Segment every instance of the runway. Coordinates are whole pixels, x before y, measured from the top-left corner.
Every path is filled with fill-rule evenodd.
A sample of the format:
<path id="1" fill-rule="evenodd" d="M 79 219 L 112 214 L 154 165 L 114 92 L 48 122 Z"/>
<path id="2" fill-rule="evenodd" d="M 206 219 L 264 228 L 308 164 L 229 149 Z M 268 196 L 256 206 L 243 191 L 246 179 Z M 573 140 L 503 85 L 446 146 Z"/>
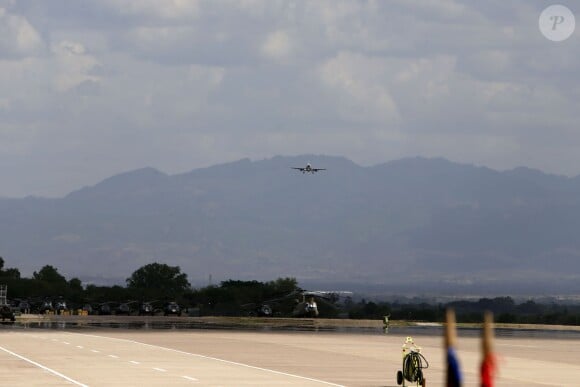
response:
<path id="1" fill-rule="evenodd" d="M 215 386 L 360 386 L 387 387 L 396 386 L 396 371 L 401 368 L 401 348 L 405 335 L 374 333 L 288 332 L 212 330 L 110 330 L 0 329 L 0 385 L 5 386 Z M 578 386 L 580 375 L 580 340 L 499 337 L 495 342 L 500 361 L 497 386 Z M 444 377 L 442 337 L 420 335 L 414 338 L 431 365 L 424 371 L 428 386 L 442 386 Z M 457 348 L 466 386 L 478 386 L 479 342 L 478 337 L 460 337 Z"/>

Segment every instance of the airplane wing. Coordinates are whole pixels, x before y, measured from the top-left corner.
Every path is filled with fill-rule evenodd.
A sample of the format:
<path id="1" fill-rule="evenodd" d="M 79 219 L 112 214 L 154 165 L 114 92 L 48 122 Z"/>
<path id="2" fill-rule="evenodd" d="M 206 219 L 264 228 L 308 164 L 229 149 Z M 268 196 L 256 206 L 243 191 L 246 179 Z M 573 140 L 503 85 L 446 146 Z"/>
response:
<path id="1" fill-rule="evenodd" d="M 292 169 L 301 170 L 299 171 L 303 171 L 306 169 L 302 167 L 291 167 Z"/>
<path id="2" fill-rule="evenodd" d="M 315 172 L 323 170 L 326 170 L 326 168 L 312 168 L 311 170 Z"/>

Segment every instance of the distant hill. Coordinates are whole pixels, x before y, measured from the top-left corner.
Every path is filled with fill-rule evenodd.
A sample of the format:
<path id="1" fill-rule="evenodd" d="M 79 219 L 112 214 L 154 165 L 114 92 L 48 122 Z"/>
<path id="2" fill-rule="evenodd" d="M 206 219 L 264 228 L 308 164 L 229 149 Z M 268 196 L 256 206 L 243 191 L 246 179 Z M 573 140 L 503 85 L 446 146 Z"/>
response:
<path id="1" fill-rule="evenodd" d="M 0 199 L 0 252 L 8 266 L 20 268 L 24 275 L 51 263 L 66 275 L 98 282 L 122 281 L 142 265 L 156 261 L 180 266 L 193 282 L 205 285 L 210 275 L 218 281 L 230 278 L 268 280 L 290 275 L 307 284 L 382 287 L 395 290 L 485 292 L 502 290 L 534 293 L 578 292 L 580 285 L 580 179 L 545 174 L 525 167 L 502 172 L 487 168 L 453 163 L 443 159 L 408 158 L 364 168 L 342 157 L 306 155 L 253 161 L 247 159 L 169 176 L 150 167 L 113 176 L 93 186 L 80 189 L 60 199 Z M 313 175 L 300 173 L 289 168 L 308 163 L 328 169 Z"/>

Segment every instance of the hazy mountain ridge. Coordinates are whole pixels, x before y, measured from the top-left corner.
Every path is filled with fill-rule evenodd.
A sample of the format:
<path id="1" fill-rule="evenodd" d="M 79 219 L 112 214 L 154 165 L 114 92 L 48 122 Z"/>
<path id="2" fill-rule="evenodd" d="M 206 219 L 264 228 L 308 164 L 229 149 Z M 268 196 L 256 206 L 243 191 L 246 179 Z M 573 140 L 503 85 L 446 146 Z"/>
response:
<path id="1" fill-rule="evenodd" d="M 580 268 L 580 241 L 576 236 L 580 226 L 580 179 L 546 174 L 526 167 L 500 172 L 488 168 L 454 163 L 443 159 L 408 158 L 364 168 L 342 157 L 305 155 L 253 161 L 246 159 L 170 176 L 153 168 L 145 168 L 113 176 L 91 187 L 85 187 L 60 199 L 0 199 L 0 252 L 10 266 L 20 267 L 25 274 L 47 264 L 54 264 L 63 272 L 82 277 L 124 278 L 141 265 L 155 261 L 178 265 L 195 281 L 204 281 L 211 273 L 215 279 L 270 279 L 282 276 L 294 276 L 303 281 L 377 283 L 394 284 L 420 280 L 428 286 L 446 286 L 451 283 L 469 286 L 504 283 L 522 286 L 533 280 L 547 284 L 558 278 L 575 281 Z M 289 168 L 307 163 L 329 169 L 315 175 L 303 174 Z"/>

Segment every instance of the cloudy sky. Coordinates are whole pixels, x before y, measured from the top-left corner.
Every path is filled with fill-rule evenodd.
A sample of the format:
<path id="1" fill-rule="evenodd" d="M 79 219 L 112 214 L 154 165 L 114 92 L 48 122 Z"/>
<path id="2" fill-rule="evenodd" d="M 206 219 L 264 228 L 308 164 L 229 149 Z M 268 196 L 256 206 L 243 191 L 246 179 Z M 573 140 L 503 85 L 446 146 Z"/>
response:
<path id="1" fill-rule="evenodd" d="M 0 197 L 22 197 L 28 195 L 57 197 L 115 174 L 149 165 L 170 174 L 247 157 L 257 160 L 278 155 L 315 154 L 342 155 L 363 166 L 408 156 L 440 156 L 456 161 L 504 169 L 524 165 L 571 176 L 580 175 L 580 27 L 563 43 L 545 39 L 538 27 L 539 15 L 551 2 L 526 0 L 455 1 L 451 0 L 317 1 L 282 0 L 198 1 L 175 0 L 21 1 L 0 0 Z M 567 6 L 580 18 L 580 4 L 573 1 L 557 1 Z"/>

